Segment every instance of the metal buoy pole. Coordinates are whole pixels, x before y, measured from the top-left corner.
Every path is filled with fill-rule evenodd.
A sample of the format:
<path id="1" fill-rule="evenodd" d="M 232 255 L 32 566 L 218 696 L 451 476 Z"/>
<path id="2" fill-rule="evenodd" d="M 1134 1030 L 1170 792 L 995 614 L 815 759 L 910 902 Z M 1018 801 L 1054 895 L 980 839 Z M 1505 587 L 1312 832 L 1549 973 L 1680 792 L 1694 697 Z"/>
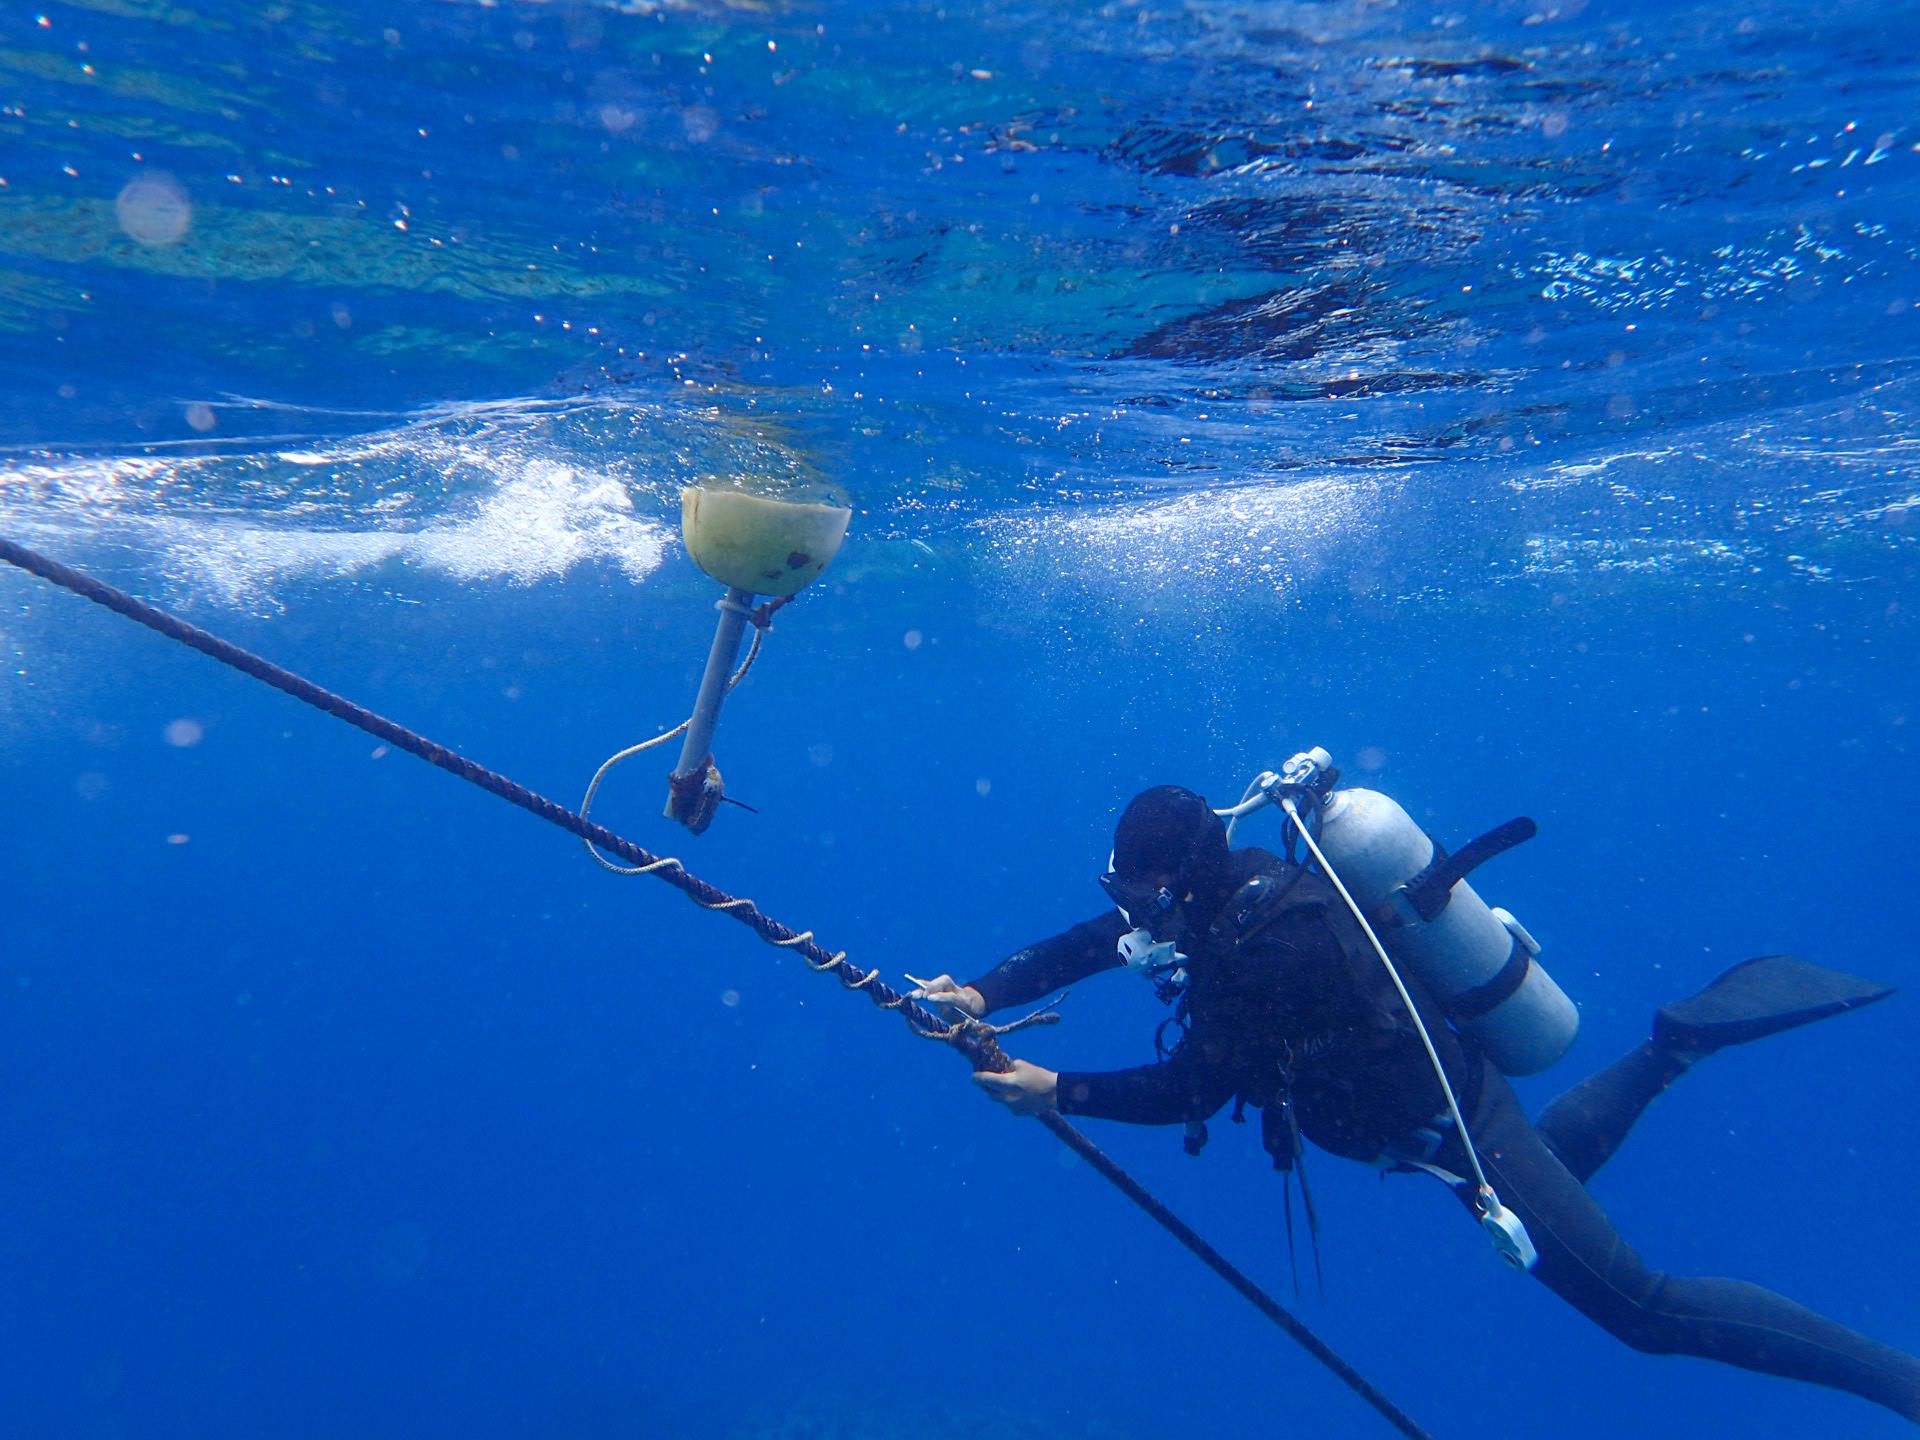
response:
<path id="1" fill-rule="evenodd" d="M 752 609 L 753 593 L 730 585 L 724 599 L 717 603 L 720 617 L 679 760 L 670 778 L 670 795 L 663 814 L 700 831 L 711 816 L 712 804 L 703 807 L 697 803 L 708 782 L 710 748 L 727 686 Z"/>

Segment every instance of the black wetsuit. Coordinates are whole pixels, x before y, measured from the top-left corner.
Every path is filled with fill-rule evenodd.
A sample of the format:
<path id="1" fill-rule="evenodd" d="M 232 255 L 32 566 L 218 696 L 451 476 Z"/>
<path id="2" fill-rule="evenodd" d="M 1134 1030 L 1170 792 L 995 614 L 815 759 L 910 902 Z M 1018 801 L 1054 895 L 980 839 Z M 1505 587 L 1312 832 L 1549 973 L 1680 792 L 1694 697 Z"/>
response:
<path id="1" fill-rule="evenodd" d="M 1233 1098 L 1263 1108 L 1269 1147 L 1284 1165 L 1288 1138 L 1299 1135 L 1338 1155 L 1387 1166 L 1418 1159 L 1459 1177 L 1472 1174 L 1428 1059 L 1389 979 L 1327 882 L 1257 849 L 1231 853 L 1230 898 L 1202 933 L 1183 937 L 1191 983 L 1182 1003 L 1188 1031 L 1163 1062 L 1118 1072 L 1060 1074 L 1057 1103 L 1064 1114 L 1154 1124 L 1202 1121 Z M 1647 1105 L 1685 1066 L 1649 1044 L 1560 1097 L 1533 1126 L 1507 1082 L 1468 1039 L 1454 1032 L 1415 977 L 1404 975 L 1456 1092 L 1488 1179 L 1503 1202 L 1520 1216 L 1539 1254 L 1534 1276 L 1625 1343 L 1648 1353 L 1688 1354 L 1847 1390 L 1920 1422 L 1920 1360 L 1860 1335 L 1761 1287 L 1732 1279 L 1673 1276 L 1650 1270 L 1621 1239 L 1582 1183 L 1607 1159 Z M 1063 985 L 1122 963 L 1114 946 L 1129 925 L 1110 911 L 1010 957 L 974 984 L 992 1010 L 1033 1000 Z M 1241 906 L 1242 883 L 1260 874 L 1265 906 Z M 1474 1187 L 1463 1182 L 1456 1191 L 1471 1206 Z"/>

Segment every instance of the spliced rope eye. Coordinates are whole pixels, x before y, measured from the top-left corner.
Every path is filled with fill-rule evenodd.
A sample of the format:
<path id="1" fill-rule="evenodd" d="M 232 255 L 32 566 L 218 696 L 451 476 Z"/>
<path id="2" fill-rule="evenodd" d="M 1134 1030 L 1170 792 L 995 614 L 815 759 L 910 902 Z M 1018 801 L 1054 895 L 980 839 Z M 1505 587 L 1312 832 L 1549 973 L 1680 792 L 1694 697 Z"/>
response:
<path id="1" fill-rule="evenodd" d="M 977 1069 L 1004 1073 L 1013 1067 L 997 1043 L 1000 1035 L 1059 1018 L 1045 1010 L 1003 1027 L 968 1017 L 950 1024 L 878 979 L 876 970 L 849 984 L 845 975 L 863 973 L 846 962 L 846 951 L 831 954 L 812 940 L 812 931 L 795 932 L 759 912 L 749 900 L 732 897 L 687 872 L 676 858 L 658 856 L 544 797 L 298 675 L 115 588 L 27 548 L 0 537 L 0 560 L 36 575 L 175 640 L 437 766 L 631 863 L 630 873 L 649 874 L 675 887 L 704 908 L 728 914 L 773 946 L 795 950 L 814 971 L 833 971 L 847 989 L 859 991 L 879 1008 L 898 1011 L 916 1035 L 951 1043 Z M 1409 1440 L 1433 1440 L 1427 1432 L 1059 1114 L 1052 1111 L 1037 1117 L 1050 1131 L 1314 1357 Z"/>

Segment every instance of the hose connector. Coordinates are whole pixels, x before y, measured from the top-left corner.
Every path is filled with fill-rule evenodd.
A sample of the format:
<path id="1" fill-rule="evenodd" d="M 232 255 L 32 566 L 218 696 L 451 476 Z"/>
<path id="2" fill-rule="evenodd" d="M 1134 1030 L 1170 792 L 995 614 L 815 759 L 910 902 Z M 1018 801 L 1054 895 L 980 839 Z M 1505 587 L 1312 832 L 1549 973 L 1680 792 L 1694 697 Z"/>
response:
<path id="1" fill-rule="evenodd" d="M 1523 1223 L 1518 1216 L 1504 1206 L 1490 1186 L 1482 1184 L 1475 1197 L 1475 1206 L 1482 1225 L 1500 1258 L 1516 1271 L 1531 1272 L 1538 1261 L 1538 1254 Z"/>

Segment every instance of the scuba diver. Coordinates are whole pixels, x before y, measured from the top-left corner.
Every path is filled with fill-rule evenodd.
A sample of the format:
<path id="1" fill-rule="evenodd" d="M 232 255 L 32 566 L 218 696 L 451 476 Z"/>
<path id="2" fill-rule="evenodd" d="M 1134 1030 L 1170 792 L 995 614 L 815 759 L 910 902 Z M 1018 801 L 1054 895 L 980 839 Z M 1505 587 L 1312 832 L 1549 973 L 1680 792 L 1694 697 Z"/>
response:
<path id="1" fill-rule="evenodd" d="M 1630 1347 L 1645 1353 L 1689 1355 L 1850 1391 L 1920 1424 L 1920 1359 L 1871 1340 L 1760 1286 L 1734 1279 L 1669 1275 L 1647 1268 L 1584 1187 L 1656 1095 L 1705 1055 L 1885 998 L 1890 988 L 1781 955 L 1745 961 L 1693 996 L 1657 1011 L 1650 1041 L 1553 1101 L 1534 1125 L 1475 1035 L 1415 972 L 1396 975 L 1326 873 L 1259 848 L 1232 849 L 1223 819 L 1194 791 L 1162 785 L 1135 796 L 1119 819 L 1103 887 L 1116 908 L 1018 952 L 968 985 L 942 974 L 913 993 L 978 1017 L 1039 998 L 1098 971 L 1125 966 L 1156 980 L 1183 1034 L 1154 1064 L 1107 1073 L 1054 1072 L 1020 1060 L 1008 1074 L 978 1072 L 973 1079 L 1016 1114 L 1059 1113 L 1144 1124 L 1186 1124 L 1189 1154 L 1205 1142 L 1204 1121 L 1231 1101 L 1261 1109 L 1264 1144 L 1283 1173 L 1300 1163 L 1303 1138 L 1334 1154 L 1400 1172 L 1422 1170 L 1447 1180 L 1481 1217 L 1508 1258 Z M 1525 1238 L 1504 1242 L 1496 1224 L 1518 1221 Z"/>

